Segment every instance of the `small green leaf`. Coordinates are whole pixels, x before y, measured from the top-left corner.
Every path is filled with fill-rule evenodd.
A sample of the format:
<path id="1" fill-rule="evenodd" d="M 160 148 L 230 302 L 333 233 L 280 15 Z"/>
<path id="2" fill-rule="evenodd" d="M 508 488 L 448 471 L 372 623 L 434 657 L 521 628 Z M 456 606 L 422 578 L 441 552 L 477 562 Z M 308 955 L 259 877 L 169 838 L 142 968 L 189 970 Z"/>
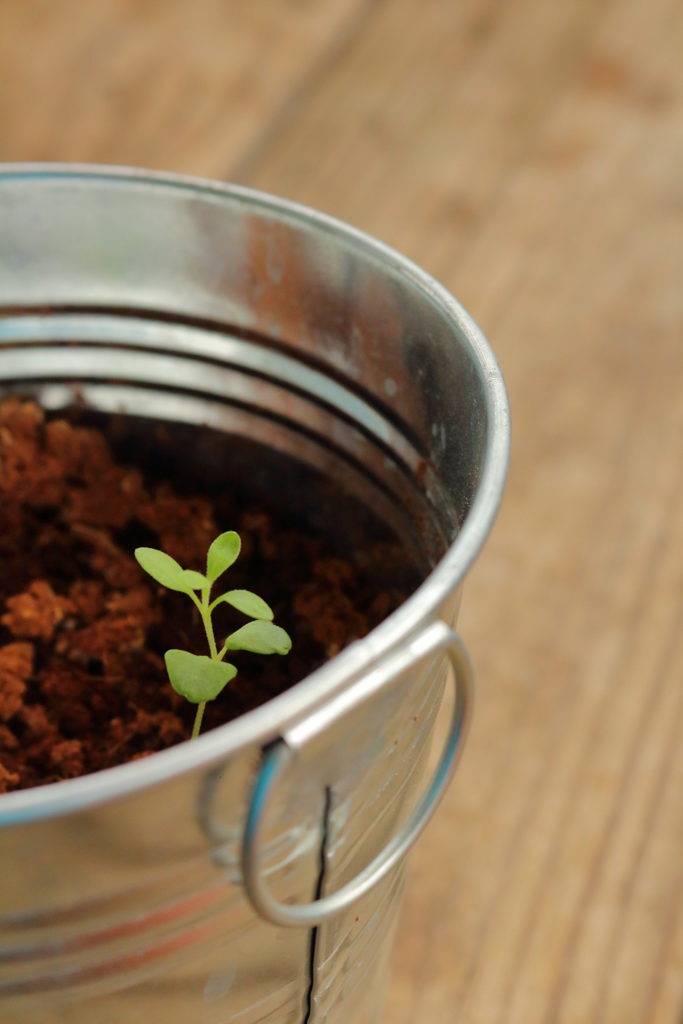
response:
<path id="1" fill-rule="evenodd" d="M 240 611 L 254 619 L 263 620 L 273 620 L 273 611 L 266 602 L 257 595 L 247 590 L 231 590 L 217 598 L 214 605 L 224 602 L 229 604 Z"/>
<path id="2" fill-rule="evenodd" d="M 163 552 L 156 549 L 145 547 L 135 549 L 135 556 L 138 562 L 145 571 L 164 587 L 174 590 L 187 593 L 188 589 L 188 584 L 185 579 L 185 570 L 171 557 Z"/>
<path id="3" fill-rule="evenodd" d="M 291 639 L 285 630 L 268 621 L 256 620 L 248 623 L 230 635 L 226 641 L 226 649 L 231 650 L 243 650 L 261 654 L 286 654 L 290 651 L 292 644 Z"/>
<path id="4" fill-rule="evenodd" d="M 219 535 L 210 545 L 207 556 L 207 577 L 212 583 L 228 568 L 234 563 L 239 555 L 241 547 L 241 541 L 239 535 L 234 531 L 228 531 Z"/>
<path id="5" fill-rule="evenodd" d="M 186 584 L 187 588 L 192 590 L 203 589 L 209 585 L 209 582 L 206 577 L 202 574 L 193 570 L 184 570 L 183 574 L 183 578 Z"/>
<path id="6" fill-rule="evenodd" d="M 199 703 L 214 699 L 237 673 L 235 666 L 229 663 L 216 661 L 206 656 L 196 655 L 179 649 L 171 649 L 165 653 L 165 661 L 170 681 L 174 689 L 192 703 Z"/>

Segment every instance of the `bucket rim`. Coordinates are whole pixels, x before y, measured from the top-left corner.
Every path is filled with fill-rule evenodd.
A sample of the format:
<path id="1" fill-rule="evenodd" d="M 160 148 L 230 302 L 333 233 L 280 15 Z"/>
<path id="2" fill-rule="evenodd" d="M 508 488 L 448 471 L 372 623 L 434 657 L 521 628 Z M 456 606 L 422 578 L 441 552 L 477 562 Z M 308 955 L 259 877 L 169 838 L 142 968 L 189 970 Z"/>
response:
<path id="1" fill-rule="evenodd" d="M 459 586 L 485 542 L 500 505 L 509 462 L 510 428 L 508 398 L 498 363 L 482 331 L 453 295 L 425 270 L 387 244 L 334 217 L 300 203 L 245 186 L 195 176 L 126 166 L 73 163 L 0 163 L 0 204 L 4 186 L 18 182 L 34 185 L 54 180 L 89 185 L 100 183 L 134 185 L 237 202 L 272 213 L 343 240 L 377 264 L 393 269 L 431 300 L 455 326 L 482 381 L 488 427 L 482 468 L 478 488 L 457 536 L 417 589 L 391 614 L 362 639 L 355 642 L 286 691 L 245 714 L 198 737 L 139 760 L 72 779 L 0 795 L 0 827 L 79 811 L 135 793 L 192 771 L 212 768 L 249 746 L 265 744 L 307 716 L 393 650 L 425 628 L 437 615 L 438 609 Z"/>

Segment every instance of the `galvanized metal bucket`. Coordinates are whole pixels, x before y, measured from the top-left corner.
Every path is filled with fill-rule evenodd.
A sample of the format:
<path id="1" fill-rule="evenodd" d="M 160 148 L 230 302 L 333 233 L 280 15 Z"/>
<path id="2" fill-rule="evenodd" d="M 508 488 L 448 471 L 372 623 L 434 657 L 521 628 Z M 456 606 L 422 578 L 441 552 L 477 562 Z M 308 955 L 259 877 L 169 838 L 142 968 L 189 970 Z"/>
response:
<path id="1" fill-rule="evenodd" d="M 0 1020 L 5 1024 L 125 1024 L 198 1024 L 377 1021 L 408 850 L 437 804 L 455 764 L 471 701 L 470 667 L 452 628 L 461 582 L 490 528 L 502 491 L 508 452 L 507 405 L 499 370 L 481 333 L 455 300 L 418 268 L 378 242 L 316 212 L 242 188 L 126 170 L 52 166 L 0 167 L 0 389 L 33 393 L 51 410 L 70 405 L 75 392 L 95 409 L 199 425 L 257 439 L 335 476 L 420 547 L 428 569 L 419 590 L 375 630 L 279 698 L 192 743 L 96 775 L 0 797 Z M 442 749 L 422 778 L 449 661 L 454 694 Z"/>

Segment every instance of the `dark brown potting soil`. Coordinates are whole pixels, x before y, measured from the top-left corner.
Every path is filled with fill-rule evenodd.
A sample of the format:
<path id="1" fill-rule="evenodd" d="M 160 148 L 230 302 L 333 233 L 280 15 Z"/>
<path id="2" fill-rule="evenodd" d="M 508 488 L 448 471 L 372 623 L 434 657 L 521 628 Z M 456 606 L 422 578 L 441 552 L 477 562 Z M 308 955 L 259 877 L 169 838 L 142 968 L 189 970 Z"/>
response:
<path id="1" fill-rule="evenodd" d="M 381 529 L 338 545 L 334 532 L 300 520 L 299 512 L 283 507 L 283 495 L 258 491 L 259 472 L 249 445 L 233 442 L 233 465 L 246 469 L 240 487 L 218 487 L 206 497 L 181 482 L 170 482 L 175 465 L 192 465 L 192 450 L 178 451 L 176 438 L 169 454 L 155 458 L 154 444 L 164 432 L 145 425 L 150 444 L 117 445 L 120 427 L 115 416 L 95 425 L 67 418 L 49 419 L 36 403 L 9 396 L 0 406 L 0 793 L 75 777 L 150 754 L 188 738 L 195 709 L 170 688 L 162 656 L 170 646 L 208 654 L 199 617 L 187 596 L 165 591 L 144 574 L 132 555 L 138 544 L 162 548 L 188 568 L 204 569 L 208 544 L 222 531 L 236 528 L 243 540 L 242 555 L 225 577 L 225 587 L 252 589 L 272 605 L 276 619 L 293 637 L 293 650 L 287 657 L 234 654 L 238 677 L 207 708 L 204 731 L 234 718 L 290 687 L 354 639 L 361 637 L 404 600 L 421 578 L 403 546 Z M 341 499 L 328 480 L 319 506 L 338 510 L 337 534 L 350 532 Z M 245 621 L 225 604 L 215 613 L 218 638 Z M 287 465 L 290 493 L 292 467 Z"/>

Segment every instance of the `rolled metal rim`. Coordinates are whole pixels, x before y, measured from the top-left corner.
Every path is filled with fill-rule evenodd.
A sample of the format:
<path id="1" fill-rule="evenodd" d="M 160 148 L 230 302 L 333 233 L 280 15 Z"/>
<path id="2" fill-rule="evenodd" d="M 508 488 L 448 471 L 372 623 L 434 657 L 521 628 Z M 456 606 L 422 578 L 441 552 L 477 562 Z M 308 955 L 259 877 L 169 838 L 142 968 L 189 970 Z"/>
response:
<path id="1" fill-rule="evenodd" d="M 422 629 L 436 617 L 437 610 L 460 583 L 484 543 L 499 507 L 508 467 L 510 436 L 508 399 L 498 364 L 486 339 L 471 317 L 448 291 L 420 267 L 390 247 L 359 230 L 311 208 L 252 189 L 194 177 L 122 167 L 57 164 L 0 164 L 0 203 L 4 184 L 20 180 L 33 185 L 56 179 L 76 182 L 83 186 L 105 182 L 198 194 L 240 202 L 254 209 L 277 212 L 328 235 L 340 238 L 377 262 L 393 268 L 438 305 L 459 330 L 483 382 L 488 430 L 479 487 L 456 539 L 416 591 L 365 638 L 355 642 L 289 690 L 235 720 L 208 732 L 195 741 L 183 743 L 145 759 L 71 780 L 0 796 L 0 826 L 69 813 L 114 799 L 199 768 L 208 768 L 252 744 L 267 743 L 332 697 L 412 634 Z"/>

